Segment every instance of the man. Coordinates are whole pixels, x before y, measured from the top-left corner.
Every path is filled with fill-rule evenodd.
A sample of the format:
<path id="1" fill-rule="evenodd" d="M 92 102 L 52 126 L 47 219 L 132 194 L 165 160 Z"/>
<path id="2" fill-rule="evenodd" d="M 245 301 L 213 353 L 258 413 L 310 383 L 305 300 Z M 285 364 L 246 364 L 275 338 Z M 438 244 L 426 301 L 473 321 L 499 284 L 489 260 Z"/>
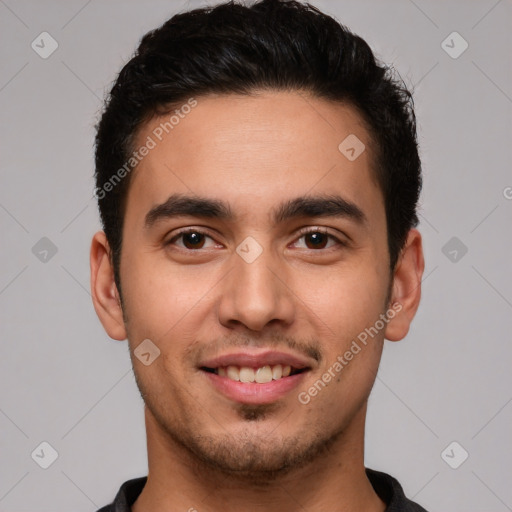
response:
<path id="1" fill-rule="evenodd" d="M 238 511 L 424 511 L 422 507 L 408 500 L 394 477 L 364 467 L 364 432 L 367 401 L 375 379 L 384 342 L 403 339 L 418 308 L 424 263 L 416 213 L 421 176 L 411 95 L 388 69 L 376 62 L 367 43 L 312 6 L 283 0 L 264 0 L 249 6 L 231 3 L 180 14 L 144 37 L 135 55 L 120 72 L 99 124 L 96 143 L 96 192 L 104 229 L 93 237 L 91 252 L 91 285 L 95 309 L 107 333 L 116 340 L 128 339 L 136 380 L 145 404 L 149 475 L 126 482 L 103 512 Z"/>

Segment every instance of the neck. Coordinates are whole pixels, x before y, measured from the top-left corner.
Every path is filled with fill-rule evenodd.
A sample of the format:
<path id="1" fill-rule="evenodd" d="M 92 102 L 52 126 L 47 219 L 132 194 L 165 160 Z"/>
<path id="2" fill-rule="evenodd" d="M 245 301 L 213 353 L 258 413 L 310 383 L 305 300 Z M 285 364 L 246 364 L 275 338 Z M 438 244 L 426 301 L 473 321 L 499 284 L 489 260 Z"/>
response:
<path id="1" fill-rule="evenodd" d="M 385 512 L 386 505 L 377 495 L 366 475 L 364 464 L 364 427 L 366 412 L 366 404 L 352 422 L 339 436 L 327 452 L 306 466 L 290 470 L 283 474 L 273 475 L 270 480 L 225 473 L 206 466 L 187 450 L 166 435 L 148 409 L 145 407 L 149 469 L 147 482 L 142 492 L 132 507 L 132 512 L 169 512 L 173 511 L 206 512 L 232 512 L 242 510 L 246 512 L 291 512 L 296 510 L 346 512 L 356 510 L 364 510 L 370 512 Z"/>

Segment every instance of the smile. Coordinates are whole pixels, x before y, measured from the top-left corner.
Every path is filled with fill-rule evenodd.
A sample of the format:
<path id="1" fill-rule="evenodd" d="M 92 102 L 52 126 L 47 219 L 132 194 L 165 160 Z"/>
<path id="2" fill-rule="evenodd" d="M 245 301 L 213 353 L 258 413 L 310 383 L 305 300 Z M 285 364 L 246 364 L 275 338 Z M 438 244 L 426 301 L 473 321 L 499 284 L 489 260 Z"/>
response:
<path id="1" fill-rule="evenodd" d="M 202 367 L 201 369 L 208 372 L 213 373 L 221 377 L 225 377 L 233 381 L 245 383 L 254 383 L 263 384 L 278 380 L 300 373 L 306 369 L 302 368 L 295 368 L 289 365 L 276 364 L 272 366 L 266 365 L 256 368 L 245 366 L 238 366 L 232 365 L 213 368 Z"/>

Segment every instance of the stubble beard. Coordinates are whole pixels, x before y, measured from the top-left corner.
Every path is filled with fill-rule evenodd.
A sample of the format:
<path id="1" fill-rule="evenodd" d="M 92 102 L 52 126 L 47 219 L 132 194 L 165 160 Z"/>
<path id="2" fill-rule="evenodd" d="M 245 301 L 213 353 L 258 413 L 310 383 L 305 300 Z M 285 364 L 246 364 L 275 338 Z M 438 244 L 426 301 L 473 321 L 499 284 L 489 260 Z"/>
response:
<path id="1" fill-rule="evenodd" d="M 271 432 L 265 436 L 255 436 L 251 424 L 264 421 L 269 415 L 273 414 L 278 404 L 258 405 L 237 404 L 236 412 L 240 419 L 247 424 L 248 430 L 236 435 L 199 433 L 193 427 L 194 421 L 173 421 L 162 416 L 158 411 L 165 411 L 165 407 L 155 407 L 150 397 L 141 391 L 146 406 L 164 435 L 176 449 L 185 454 L 188 462 L 197 475 L 228 477 L 241 483 L 264 487 L 275 483 L 276 479 L 281 478 L 295 471 L 300 471 L 316 460 L 326 455 L 343 433 L 343 428 L 330 432 L 320 430 L 312 425 L 306 426 L 298 433 L 287 437 Z"/>

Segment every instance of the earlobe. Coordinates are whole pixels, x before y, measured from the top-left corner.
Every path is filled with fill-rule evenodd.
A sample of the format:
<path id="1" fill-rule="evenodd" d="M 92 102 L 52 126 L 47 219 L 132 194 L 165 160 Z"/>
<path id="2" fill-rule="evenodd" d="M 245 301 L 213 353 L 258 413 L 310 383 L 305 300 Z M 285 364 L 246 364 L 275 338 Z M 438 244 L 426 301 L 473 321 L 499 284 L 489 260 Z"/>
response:
<path id="1" fill-rule="evenodd" d="M 421 296 L 421 282 L 424 270 L 424 259 L 421 235 L 417 229 L 411 229 L 408 234 L 407 240 L 395 269 L 393 280 L 390 304 L 398 303 L 401 307 L 399 311 L 388 323 L 385 332 L 385 338 L 391 341 L 398 341 L 402 339 L 407 335 L 411 323 L 415 315 L 419 305 Z"/>
<path id="2" fill-rule="evenodd" d="M 91 281 L 90 280 L 92 298 L 95 310 L 105 330 L 110 337 L 117 340 L 122 340 L 126 339 L 126 332 L 123 319 L 123 315 L 119 296 L 110 259 L 110 248 L 104 232 L 99 230 L 94 236 L 91 244 L 90 259 Z"/>

